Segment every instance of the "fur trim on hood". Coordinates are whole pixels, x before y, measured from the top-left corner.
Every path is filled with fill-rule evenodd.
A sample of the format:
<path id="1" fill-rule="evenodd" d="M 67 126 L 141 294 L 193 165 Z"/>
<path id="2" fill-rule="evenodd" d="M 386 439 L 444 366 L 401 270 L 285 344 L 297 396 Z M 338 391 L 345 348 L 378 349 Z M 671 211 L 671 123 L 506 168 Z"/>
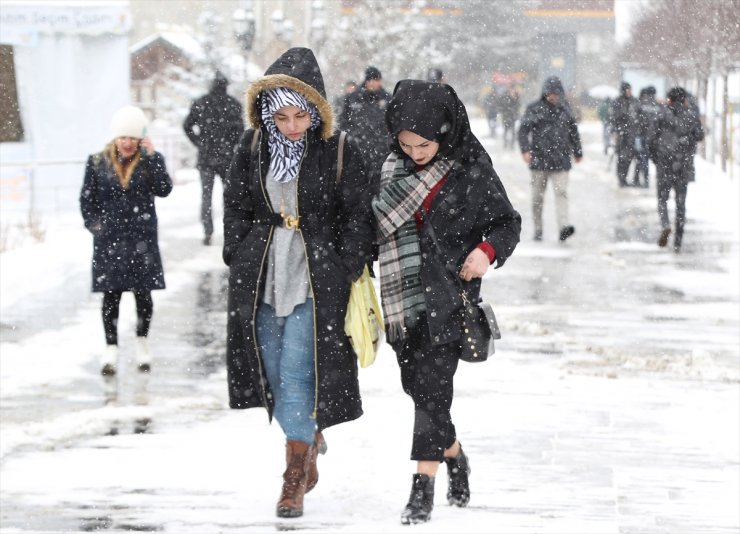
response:
<path id="1" fill-rule="evenodd" d="M 294 90 L 302 95 L 317 108 L 321 122 L 320 135 L 323 140 L 329 139 L 333 135 L 334 125 L 334 115 L 331 106 L 326 97 L 323 80 L 318 64 L 312 51 L 306 48 L 292 48 L 279 57 L 267 70 L 264 76 L 258 79 L 249 86 L 245 99 L 246 117 L 250 127 L 257 129 L 261 127 L 261 110 L 259 100 L 263 91 L 279 87 L 285 87 Z"/>

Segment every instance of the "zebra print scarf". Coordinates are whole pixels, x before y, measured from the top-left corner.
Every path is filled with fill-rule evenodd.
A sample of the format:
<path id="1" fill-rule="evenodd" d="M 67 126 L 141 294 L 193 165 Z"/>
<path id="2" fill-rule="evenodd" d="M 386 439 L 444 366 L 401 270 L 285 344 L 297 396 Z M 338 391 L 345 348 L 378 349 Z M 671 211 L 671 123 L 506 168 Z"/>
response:
<path id="1" fill-rule="evenodd" d="M 287 106 L 294 106 L 308 112 L 311 117 L 311 123 L 309 129 L 315 130 L 321 122 L 317 108 L 312 104 L 301 94 L 291 89 L 283 87 L 278 87 L 273 89 L 268 89 L 263 92 L 261 102 L 261 117 L 268 131 L 268 145 L 270 157 L 270 164 L 269 169 L 274 179 L 279 183 L 287 183 L 291 181 L 297 176 L 300 161 L 306 146 L 306 136 L 297 141 L 292 141 L 280 133 L 274 120 L 274 114 L 280 109 Z"/>

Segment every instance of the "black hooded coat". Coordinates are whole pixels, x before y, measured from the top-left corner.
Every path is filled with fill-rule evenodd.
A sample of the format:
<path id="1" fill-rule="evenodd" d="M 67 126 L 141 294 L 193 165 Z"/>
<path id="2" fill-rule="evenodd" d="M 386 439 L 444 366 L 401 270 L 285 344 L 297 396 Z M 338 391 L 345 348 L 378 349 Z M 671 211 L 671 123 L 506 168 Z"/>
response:
<path id="1" fill-rule="evenodd" d="M 314 307 L 314 350 L 316 382 L 314 415 L 319 429 L 358 418 L 362 413 L 357 371 L 357 359 L 344 332 L 344 322 L 352 281 L 358 278 L 369 258 L 373 236 L 368 180 L 357 147 L 346 139 L 343 154 L 343 172 L 338 183 L 336 176 L 338 137 L 333 131 L 333 111 L 327 100 L 320 69 L 311 49 L 293 48 L 284 53 L 247 91 L 246 106 L 250 127 L 241 138 L 224 187 L 224 261 L 230 268 L 228 298 L 227 363 L 230 408 L 265 407 L 272 418 L 273 401 L 256 338 L 255 314 L 263 289 L 266 266 L 265 261 L 278 215 L 270 202 L 265 186 L 270 160 L 267 129 L 261 121 L 261 100 L 263 91 L 277 87 L 287 87 L 300 93 L 318 109 L 321 122 L 316 130 L 308 130 L 305 152 L 297 179 L 297 208 L 308 267 Z M 262 132 L 253 153 L 251 147 L 256 128 Z"/>
<path id="2" fill-rule="evenodd" d="M 420 274 L 423 286 L 427 289 L 424 294 L 430 336 L 435 344 L 449 343 L 460 338 L 462 302 L 458 283 L 454 280 L 468 254 L 484 240 L 496 250 L 495 263 L 497 268 L 502 266 L 518 244 L 521 227 L 521 218 L 508 199 L 505 189 L 492 165 L 490 157 L 471 130 L 466 109 L 450 85 L 415 80 L 402 80 L 397 84 L 386 114 L 386 124 L 392 137 L 391 147 L 394 153 L 405 160 L 407 168 L 413 170 L 416 165 L 403 151 L 398 143 L 398 132 L 408 130 L 430 140 L 436 140 L 440 145 L 437 155 L 428 165 L 439 159 L 454 159 L 455 163 L 449 173 L 446 181 L 433 200 L 420 234 L 420 247 L 422 262 Z M 469 282 L 460 280 L 471 303 L 479 300 L 481 278 L 475 278 Z M 441 249 L 440 254 L 430 234 L 430 226 Z M 389 237 L 379 235 L 377 240 L 381 242 Z"/>
<path id="3" fill-rule="evenodd" d="M 571 166 L 571 156 L 582 157 L 582 147 L 576 121 L 566 100 L 561 82 L 557 77 L 552 77 L 545 81 L 540 99 L 529 104 L 521 120 L 518 135 L 521 153 L 531 152 L 531 159 L 529 166 L 531 170 L 554 171 L 570 170 Z M 555 104 L 551 104 L 546 98 L 546 94 L 559 94 L 561 99 Z"/>

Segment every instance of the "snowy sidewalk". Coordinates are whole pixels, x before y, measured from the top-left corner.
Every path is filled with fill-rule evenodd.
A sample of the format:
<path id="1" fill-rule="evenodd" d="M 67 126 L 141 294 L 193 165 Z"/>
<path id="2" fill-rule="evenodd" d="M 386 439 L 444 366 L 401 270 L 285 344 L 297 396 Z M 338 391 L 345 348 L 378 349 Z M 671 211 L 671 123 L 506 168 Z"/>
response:
<path id="1" fill-rule="evenodd" d="M 472 466 L 470 507 L 461 510 L 446 505 L 446 472 L 440 469 L 432 522 L 410 527 L 400 525 L 399 514 L 408 496 L 413 465 L 409 460 L 412 404 L 401 390 L 394 354 L 385 345 L 373 366 L 359 371 L 365 414 L 360 420 L 326 430 L 329 452 L 319 459 L 320 483 L 306 499 L 304 518 L 279 520 L 274 514 L 285 454 L 279 427 L 268 425 L 264 410 L 226 410 L 226 379 L 223 365 L 226 272 L 218 246 L 203 248 L 198 220 L 199 183 L 182 179 L 170 197 L 158 202 L 160 233 L 168 290 L 156 293 L 151 344 L 156 357 L 151 377 L 137 375 L 132 364 L 124 367 L 115 384 L 105 384 L 97 373 L 96 352 L 103 346 L 98 297 L 88 294 L 90 239 L 74 218 L 51 232 L 46 243 L 0 256 L 2 279 L 0 471 L 1 532 L 159 531 L 176 533 L 309 532 L 678 533 L 739 533 L 740 527 L 740 323 L 738 185 L 697 159 L 698 179 L 689 189 L 687 235 L 681 256 L 656 248 L 655 190 L 619 190 L 598 145 L 598 125 L 585 124 L 586 158 L 571 174 L 571 214 L 577 234 L 564 245 L 556 242 L 551 192 L 546 198 L 544 243 L 531 242 L 528 172 L 517 154 L 484 137 L 511 198 L 525 219 L 522 242 L 505 268 L 487 273 L 483 290 L 495 307 L 504 333 L 496 355 L 486 364 L 460 365 L 452 414 Z M 125 355 L 133 352 L 133 299 L 123 298 L 121 314 L 121 344 Z M 47 266 L 34 272 L 40 257 Z"/>

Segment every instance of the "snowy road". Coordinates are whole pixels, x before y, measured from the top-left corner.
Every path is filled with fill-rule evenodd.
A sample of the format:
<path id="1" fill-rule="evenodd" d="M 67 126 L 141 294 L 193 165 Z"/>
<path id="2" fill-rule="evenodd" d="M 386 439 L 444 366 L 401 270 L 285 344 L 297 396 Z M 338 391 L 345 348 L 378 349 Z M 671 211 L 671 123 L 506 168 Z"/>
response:
<path id="1" fill-rule="evenodd" d="M 394 355 L 386 345 L 373 366 L 360 372 L 365 414 L 360 420 L 327 430 L 328 454 L 319 459 L 321 482 L 306 499 L 305 517 L 291 521 L 274 518 L 284 455 L 280 430 L 259 410 L 226 410 L 224 351 L 226 270 L 220 259 L 220 247 L 202 247 L 198 221 L 199 184 L 183 173 L 171 196 L 157 203 L 168 290 L 156 293 L 151 343 L 155 356 L 153 375 L 142 378 L 129 363 L 113 383 L 104 383 L 97 372 L 96 354 L 103 346 L 98 296 L 88 294 L 90 240 L 74 212 L 49 231 L 45 244 L 3 253 L 1 261 L 0 424 L 0 532 L 162 531 L 175 533 L 300 532 L 337 532 L 656 533 L 739 533 L 740 525 L 740 237 L 738 184 L 697 158 L 698 178 L 688 191 L 688 227 L 680 256 L 654 245 L 658 234 L 654 181 L 650 189 L 619 189 L 600 152 L 598 124 L 583 124 L 586 158 L 571 174 L 571 216 L 577 234 L 565 244 L 558 243 L 550 190 L 546 200 L 544 242 L 531 241 L 529 174 L 519 156 L 483 135 L 511 198 L 524 217 L 522 241 L 505 268 L 487 273 L 483 292 L 494 305 L 504 335 L 491 362 L 460 366 L 453 415 L 472 466 L 470 508 L 451 508 L 445 503 L 446 474 L 441 470 L 432 522 L 412 527 L 400 526 L 399 514 L 407 498 L 413 464 L 408 460 L 413 406 L 401 391 Z M 120 329 L 123 354 L 132 355 L 134 300 L 123 297 Z"/>

